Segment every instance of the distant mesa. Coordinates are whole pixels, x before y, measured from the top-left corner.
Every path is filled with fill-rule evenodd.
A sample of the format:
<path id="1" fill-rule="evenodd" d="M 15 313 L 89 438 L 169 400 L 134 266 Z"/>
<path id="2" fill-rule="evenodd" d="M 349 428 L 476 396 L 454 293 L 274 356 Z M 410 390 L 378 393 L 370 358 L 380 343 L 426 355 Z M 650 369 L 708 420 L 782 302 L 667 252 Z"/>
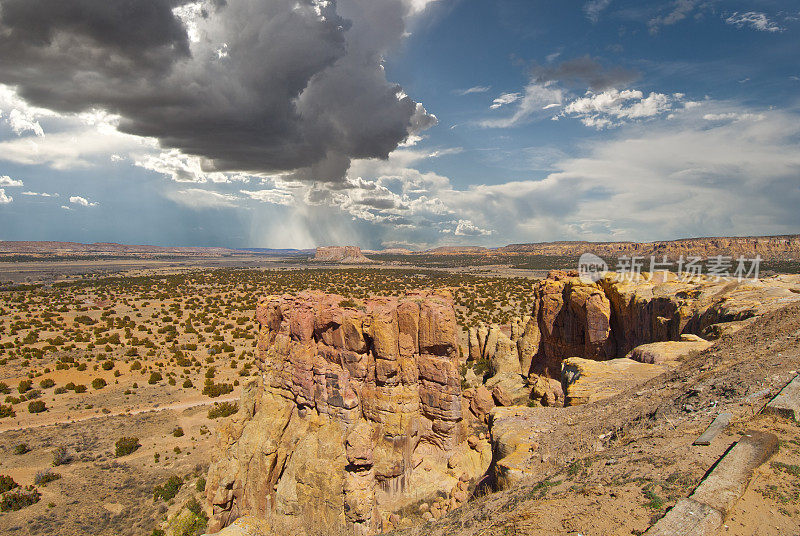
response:
<path id="1" fill-rule="evenodd" d="M 366 264 L 376 262 L 363 255 L 360 247 L 350 246 L 332 246 L 330 247 L 318 247 L 312 260 L 316 262 L 333 262 L 343 264 Z"/>

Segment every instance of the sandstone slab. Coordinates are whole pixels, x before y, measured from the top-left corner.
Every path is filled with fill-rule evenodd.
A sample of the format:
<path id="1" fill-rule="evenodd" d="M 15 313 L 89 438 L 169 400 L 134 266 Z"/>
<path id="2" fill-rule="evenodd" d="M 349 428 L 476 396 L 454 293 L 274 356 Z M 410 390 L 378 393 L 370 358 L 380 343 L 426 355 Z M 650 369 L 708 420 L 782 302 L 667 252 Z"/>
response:
<path id="1" fill-rule="evenodd" d="M 594 402 L 611 397 L 646 381 L 663 373 L 667 370 L 667 366 L 641 363 L 627 358 L 614 359 L 607 361 L 597 361 L 573 357 L 562 362 L 562 386 L 564 394 L 564 402 L 566 406 L 585 404 Z"/>

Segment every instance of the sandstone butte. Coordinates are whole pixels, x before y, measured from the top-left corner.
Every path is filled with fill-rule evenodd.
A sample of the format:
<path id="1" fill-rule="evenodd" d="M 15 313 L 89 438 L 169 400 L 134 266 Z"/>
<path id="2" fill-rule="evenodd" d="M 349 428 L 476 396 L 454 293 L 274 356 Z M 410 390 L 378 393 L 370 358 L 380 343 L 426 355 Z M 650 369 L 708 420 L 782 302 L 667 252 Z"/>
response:
<path id="1" fill-rule="evenodd" d="M 210 530 L 218 529 L 244 514 L 266 519 L 270 514 L 317 517 L 349 522 L 366 534 L 380 529 L 382 512 L 393 511 L 415 500 L 459 488 L 460 479 L 478 478 L 487 470 L 491 457 L 488 441 L 470 447 L 467 441 L 459 368 L 457 329 L 452 299 L 448 293 L 423 292 L 399 298 L 375 298 L 359 308 L 342 307 L 342 296 L 308 292 L 293 296 L 273 296 L 262 299 L 257 308 L 259 365 L 264 374 L 261 381 L 246 388 L 242 398 L 240 416 L 220 428 L 218 457 L 208 472 L 207 498 L 213 509 Z"/>
<path id="2" fill-rule="evenodd" d="M 318 247 L 312 260 L 316 262 L 333 262 L 343 264 L 363 264 L 375 262 L 363 255 L 360 247 L 350 246 L 332 246 L 330 247 Z"/>
<path id="3" fill-rule="evenodd" d="M 610 274 L 596 283 L 584 283 L 574 272 L 556 271 L 532 285 L 534 305 L 528 317 L 515 319 L 508 328 L 481 325 L 467 329 L 467 355 L 459 356 L 459 331 L 450 294 L 425 290 L 400 297 L 374 298 L 357 307 L 343 307 L 343 297 L 312 292 L 263 298 L 256 311 L 259 324 L 258 361 L 263 377 L 245 387 L 239 414 L 218 429 L 218 446 L 208 475 L 207 502 L 212 515 L 209 529 L 217 530 L 246 515 L 258 519 L 310 516 L 351 524 L 365 535 L 403 525 L 396 511 L 439 495 L 424 516 L 432 520 L 464 503 L 477 482 L 489 482 L 500 488 L 535 474 L 532 406 L 583 404 L 609 397 L 665 371 L 686 353 L 704 351 L 714 340 L 743 327 L 761 315 L 800 300 L 800 276 L 779 276 L 757 281 L 712 280 L 678 281 L 672 275 L 645 276 L 639 281 L 623 281 Z M 486 363 L 484 377 L 476 375 L 474 363 Z"/>

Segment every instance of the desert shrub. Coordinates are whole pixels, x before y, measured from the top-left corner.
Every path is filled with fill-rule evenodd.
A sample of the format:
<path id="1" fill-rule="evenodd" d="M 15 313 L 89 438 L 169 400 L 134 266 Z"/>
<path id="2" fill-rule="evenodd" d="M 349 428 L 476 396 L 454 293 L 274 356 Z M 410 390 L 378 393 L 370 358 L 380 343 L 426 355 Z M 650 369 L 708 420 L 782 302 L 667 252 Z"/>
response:
<path id="1" fill-rule="evenodd" d="M 18 487 L 18 484 L 14 481 L 12 477 L 5 475 L 0 475 L 0 493 L 4 493 Z"/>
<path id="2" fill-rule="evenodd" d="M 32 382 L 29 380 L 21 380 L 18 385 L 18 391 L 20 394 L 24 393 L 28 391 L 32 388 Z"/>
<path id="3" fill-rule="evenodd" d="M 191 388 L 193 387 L 193 383 L 188 379 L 186 379 L 183 383 L 183 388 Z"/>
<path id="4" fill-rule="evenodd" d="M 87 391 L 87 387 L 85 385 L 81 384 L 77 385 L 76 385 L 74 389 L 75 393 L 83 393 Z"/>
<path id="5" fill-rule="evenodd" d="M 222 395 L 227 394 L 233 391 L 233 386 L 224 383 L 216 384 L 210 379 L 207 379 L 202 393 L 212 398 L 215 398 Z"/>
<path id="6" fill-rule="evenodd" d="M 31 450 L 27 444 L 28 443 L 23 443 L 16 445 L 14 448 L 14 454 L 17 455 L 22 455 L 28 452 Z"/>
<path id="7" fill-rule="evenodd" d="M 152 385 L 156 384 L 163 379 L 163 378 L 160 372 L 154 371 L 150 374 L 148 381 L 149 382 L 147 383 Z"/>
<path id="8" fill-rule="evenodd" d="M 201 476 L 200 476 L 197 481 L 195 487 L 197 492 L 204 492 L 205 490 L 206 485 L 206 481 L 205 477 Z"/>
<path id="9" fill-rule="evenodd" d="M 169 377 L 168 382 L 169 385 L 174 386 L 176 385 L 176 381 L 174 377 Z"/>
<path id="10" fill-rule="evenodd" d="M 6 405 L 0 404 L 0 418 L 4 418 L 15 417 L 16 415 L 15 411 L 11 405 Z"/>
<path id="11" fill-rule="evenodd" d="M 119 457 L 131 454 L 132 453 L 137 450 L 140 446 L 138 438 L 134 437 L 121 437 L 115 444 L 115 457 Z"/>
<path id="12" fill-rule="evenodd" d="M 183 484 L 182 479 L 176 475 L 172 475 L 164 485 L 159 485 L 154 488 L 154 500 L 161 499 L 165 501 L 168 501 L 174 498 Z"/>
<path id="13" fill-rule="evenodd" d="M 131 364 L 130 370 L 132 371 L 139 370 L 142 368 L 142 364 L 140 361 L 136 360 Z"/>
<path id="14" fill-rule="evenodd" d="M 213 379 L 215 376 L 215 371 L 216 373 L 215 367 L 209 367 L 206 372 L 205 375 L 205 377 L 209 379 Z"/>
<path id="15" fill-rule="evenodd" d="M 169 523 L 169 527 L 170 533 L 176 536 L 197 536 L 202 534 L 206 531 L 208 521 L 205 515 L 199 515 L 191 511 L 183 512 L 173 518 Z"/>
<path id="16" fill-rule="evenodd" d="M 155 528 L 154 528 L 151 534 L 151 536 L 165 536 L 165 531 L 161 529 Z"/>
<path id="17" fill-rule="evenodd" d="M 181 426 L 177 427 L 173 430 L 172 435 L 175 437 L 181 437 L 185 434 Z"/>
<path id="18" fill-rule="evenodd" d="M 59 387 L 58 387 L 54 390 L 54 394 L 57 395 L 63 394 L 67 392 L 67 388 L 63 386 Z"/>
<path id="19" fill-rule="evenodd" d="M 203 514 L 203 509 L 201 505 L 194 496 L 185 504 L 185 508 L 194 514 L 199 516 Z"/>
<path id="20" fill-rule="evenodd" d="M 5 493 L 0 500 L 0 511 L 5 511 L 19 510 L 27 506 L 34 504 L 40 500 L 41 494 L 32 486 L 28 486 L 23 490 L 19 489 L 11 492 Z"/>
<path id="21" fill-rule="evenodd" d="M 28 411 L 33 414 L 38 413 L 44 412 L 47 408 L 45 402 L 41 400 L 37 400 L 29 402 L 28 407 Z"/>
<path id="22" fill-rule="evenodd" d="M 101 378 L 95 378 L 92 382 L 92 387 L 96 390 L 97 390 L 101 389 L 107 385 L 107 383 L 105 379 Z"/>
<path id="23" fill-rule="evenodd" d="M 78 371 L 85 371 L 87 367 L 86 363 L 82 363 L 78 365 L 77 368 Z"/>
<path id="24" fill-rule="evenodd" d="M 68 450 L 65 446 L 60 446 L 55 449 L 53 453 L 53 460 L 52 465 L 55 466 L 66 465 L 71 461 L 71 457 Z"/>
<path id="25" fill-rule="evenodd" d="M 46 389 L 54 386 L 55 384 L 54 380 L 50 379 L 51 378 L 46 378 L 41 381 L 39 385 L 42 389 Z"/>
<path id="26" fill-rule="evenodd" d="M 227 417 L 234 414 L 238 412 L 238 404 L 228 402 L 224 402 L 220 404 L 215 404 L 208 412 L 208 418 L 213 419 L 223 417 Z"/>
<path id="27" fill-rule="evenodd" d="M 50 482 L 57 480 L 61 478 L 61 474 L 53 472 L 48 469 L 38 471 L 34 479 L 34 482 L 36 485 L 45 486 Z"/>
<path id="28" fill-rule="evenodd" d="M 25 396 L 24 399 L 30 400 L 37 399 L 41 396 L 41 392 L 39 390 L 33 389 L 34 390 L 30 390 Z"/>
<path id="29" fill-rule="evenodd" d="M 110 360 L 106 360 L 108 361 L 103 362 L 102 366 L 103 370 L 104 370 L 108 371 L 114 368 L 114 362 Z"/>
<path id="30" fill-rule="evenodd" d="M 0 394 L 9 394 L 11 390 L 8 385 L 4 382 L 0 382 Z"/>

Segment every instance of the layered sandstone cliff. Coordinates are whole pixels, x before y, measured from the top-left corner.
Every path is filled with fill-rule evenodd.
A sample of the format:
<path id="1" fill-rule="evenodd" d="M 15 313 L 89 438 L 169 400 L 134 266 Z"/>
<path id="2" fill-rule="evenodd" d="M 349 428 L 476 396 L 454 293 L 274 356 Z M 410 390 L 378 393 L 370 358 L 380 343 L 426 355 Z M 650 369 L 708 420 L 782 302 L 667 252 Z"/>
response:
<path id="1" fill-rule="evenodd" d="M 386 514 L 409 502 L 459 489 L 458 482 L 483 475 L 490 462 L 490 450 L 468 441 L 463 415 L 455 313 L 449 293 L 423 292 L 402 297 L 375 298 L 357 307 L 349 307 L 341 296 L 307 292 L 296 296 L 270 296 L 260 301 L 256 314 L 260 327 L 257 355 L 263 378 L 246 388 L 239 416 L 221 427 L 215 460 L 210 469 L 206 494 L 212 509 L 211 529 L 219 529 L 244 514 L 264 518 L 274 515 L 315 517 L 351 524 L 365 534 L 379 529 Z"/>
<path id="2" fill-rule="evenodd" d="M 363 255 L 360 247 L 350 246 L 332 246 L 330 247 L 318 247 L 312 260 L 316 262 L 333 262 L 343 264 L 363 264 L 375 262 Z"/>
<path id="3" fill-rule="evenodd" d="M 696 256 L 704 258 L 720 255 L 737 257 L 742 256 L 751 258 L 760 255 L 763 259 L 782 258 L 798 258 L 800 254 L 800 235 L 782 235 L 780 236 L 746 237 L 720 237 L 696 238 L 642 243 L 636 242 L 560 242 L 521 244 L 514 244 L 497 249 L 497 253 L 542 255 L 579 256 L 588 251 L 597 255 L 616 257 L 624 255 L 649 257 L 654 255 L 659 259 L 665 256 L 674 259 L 681 257 Z"/>
<path id="4" fill-rule="evenodd" d="M 640 345 L 663 341 L 679 341 L 682 334 L 695 334 L 713 340 L 724 333 L 740 328 L 743 322 L 800 299 L 800 276 L 781 276 L 755 281 L 751 280 L 741 281 L 730 279 L 699 278 L 689 281 L 678 280 L 674 274 L 644 274 L 637 280 L 631 281 L 610 273 L 595 283 L 583 282 L 575 272 L 554 271 L 534 286 L 534 308 L 518 345 L 523 374 L 534 374 L 557 378 L 561 376 L 561 363 L 565 358 L 578 357 L 595 360 L 606 360 L 623 357 Z"/>

